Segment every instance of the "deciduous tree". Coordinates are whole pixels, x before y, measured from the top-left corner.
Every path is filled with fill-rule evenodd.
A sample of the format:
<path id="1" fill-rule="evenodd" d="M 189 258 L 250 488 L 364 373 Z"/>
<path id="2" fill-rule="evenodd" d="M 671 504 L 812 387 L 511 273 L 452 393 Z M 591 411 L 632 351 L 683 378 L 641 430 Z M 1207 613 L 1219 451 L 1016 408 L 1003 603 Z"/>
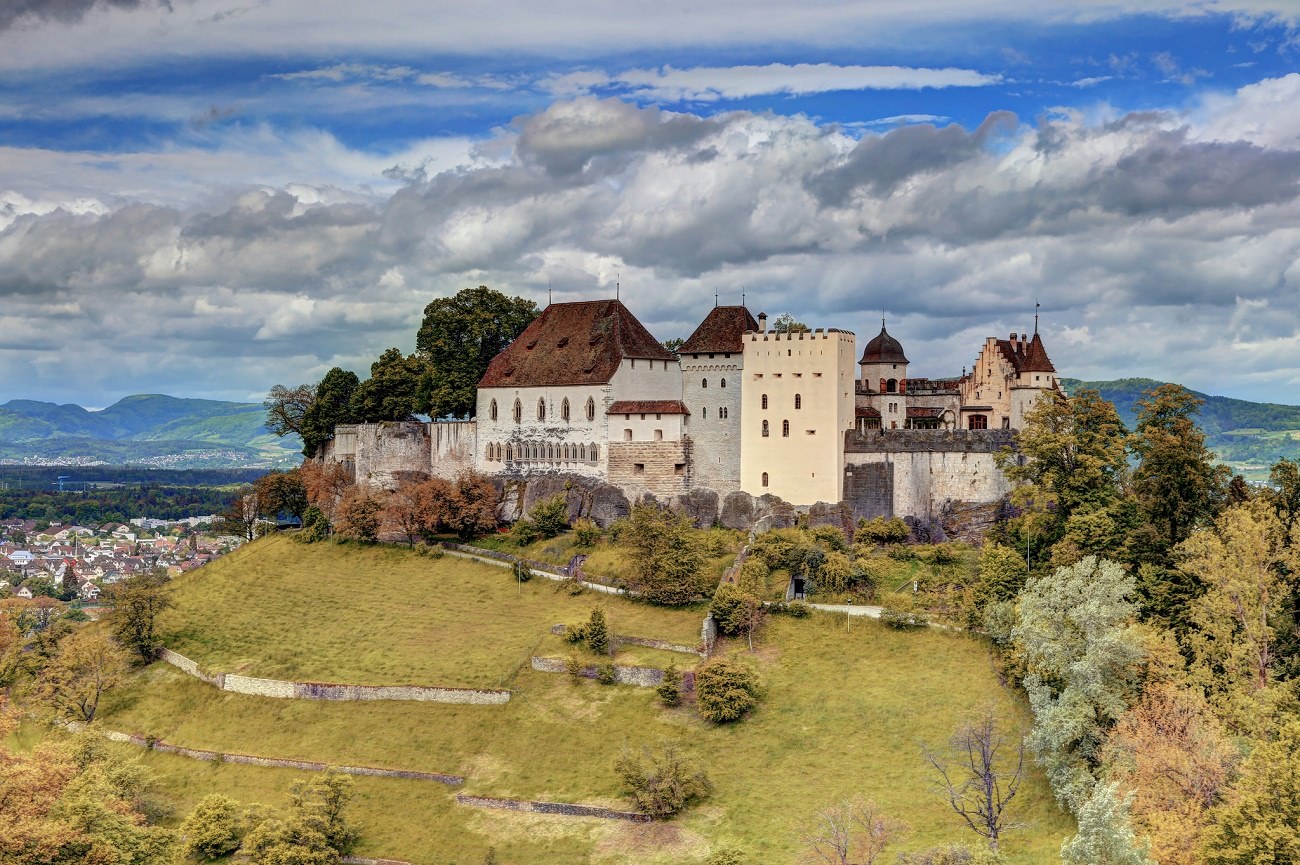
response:
<path id="1" fill-rule="evenodd" d="M 381 523 L 381 517 L 384 506 L 382 500 L 368 488 L 359 485 L 349 488 L 338 505 L 334 529 L 336 534 L 341 537 L 366 543 L 373 543 L 377 541 Z"/>
<path id="2" fill-rule="evenodd" d="M 456 477 L 453 494 L 446 512 L 446 525 L 462 539 L 472 538 L 494 531 L 497 525 L 497 489 L 488 477 L 473 470 L 466 470 Z"/>
<path id="3" fill-rule="evenodd" d="M 280 513 L 287 513 L 300 520 L 309 504 L 305 482 L 298 469 L 290 471 L 269 473 L 257 479 L 254 485 L 262 515 L 274 520 Z"/>
<path id="4" fill-rule="evenodd" d="M 1059 802 L 1072 811 L 1079 809 L 1092 792 L 1100 749 L 1110 728 L 1136 696 L 1144 653 L 1140 636 L 1131 626 L 1136 614 L 1134 579 L 1116 563 L 1089 556 L 1072 566 L 1059 568 L 1053 573 L 1031 576 L 1020 596 L 1019 620 L 1011 632 L 1027 671 L 1023 683 L 1036 719 L 1027 742 L 1048 776 Z"/>
<path id="5" fill-rule="evenodd" d="M 522 332 L 537 317 L 539 310 L 534 302 L 518 297 L 510 297 L 484 286 L 462 289 L 452 297 L 435 299 L 426 306 L 416 341 L 417 354 L 426 365 L 421 385 L 417 410 L 433 417 L 452 417 L 465 418 L 474 416 L 477 403 L 477 386 L 492 359 Z"/>
<path id="6" fill-rule="evenodd" d="M 708 586 L 703 571 L 704 558 L 695 535 L 695 529 L 689 518 L 652 503 L 635 503 L 621 537 L 628 547 L 634 587 L 650 602 L 665 605 L 683 605 L 698 599 Z"/>
<path id="7" fill-rule="evenodd" d="M 82 629 L 62 639 L 55 657 L 42 670 L 35 689 L 36 696 L 48 707 L 55 718 L 68 719 L 89 723 L 94 720 L 102 694 L 120 684 L 128 668 L 129 659 L 125 651 L 111 638 L 100 633 Z"/>
<path id="8" fill-rule="evenodd" d="M 371 376 L 357 386 L 352 395 L 349 412 L 358 422 L 409 421 L 418 410 L 417 395 L 426 366 L 416 355 L 405 356 L 397 347 L 386 350 L 371 366 Z"/>
<path id="9" fill-rule="evenodd" d="M 1227 801 L 1212 812 L 1206 830 L 1204 861 L 1209 865 L 1286 865 L 1300 861 L 1300 721 L 1292 720 L 1282 727 L 1275 739 L 1258 741 L 1242 765 L 1240 778 L 1227 797 Z"/>
<path id="10" fill-rule="evenodd" d="M 154 660 L 162 646 L 157 627 L 158 615 L 175 605 L 165 588 L 170 579 L 164 571 L 133 575 L 118 583 L 108 586 L 104 594 L 109 610 L 105 621 L 119 643 L 144 662 Z"/>
<path id="11" fill-rule="evenodd" d="M 906 822 L 889 816 L 873 801 L 858 796 L 822 810 L 816 816 L 813 827 L 803 836 L 804 850 L 802 861 L 811 865 L 874 865 L 883 855 L 890 843 L 900 840 L 910 832 L 910 826 Z"/>
<path id="12" fill-rule="evenodd" d="M 266 428 L 277 436 L 292 434 L 301 435 L 304 416 L 315 400 L 316 385 L 310 384 L 303 384 L 293 387 L 275 384 L 262 404 L 267 412 Z"/>
<path id="13" fill-rule="evenodd" d="M 304 442 L 303 453 L 308 458 L 315 456 L 320 447 L 333 438 L 335 427 L 341 424 L 354 423 L 357 419 L 352 415 L 351 399 L 359 383 L 358 376 L 353 372 L 336 367 L 330 370 L 316 386 L 313 403 L 303 412 L 299 432 Z"/>
<path id="14" fill-rule="evenodd" d="M 1078 833 L 1063 844 L 1061 851 L 1062 862 L 1066 865 L 1155 865 L 1148 855 L 1146 845 L 1138 843 L 1129 818 L 1131 796 L 1121 796 L 1115 783 L 1099 784 L 1078 811 Z"/>
<path id="15" fill-rule="evenodd" d="M 986 839 L 991 849 L 998 850 L 1001 835 L 1014 825 L 1010 820 L 1008 810 L 1018 791 L 1023 778 L 1024 760 L 1024 740 L 1018 733 L 1008 734 L 1000 728 L 993 708 L 990 704 L 959 725 L 950 738 L 946 752 L 925 748 L 926 759 L 940 776 L 940 791 L 952 808 L 974 832 Z"/>

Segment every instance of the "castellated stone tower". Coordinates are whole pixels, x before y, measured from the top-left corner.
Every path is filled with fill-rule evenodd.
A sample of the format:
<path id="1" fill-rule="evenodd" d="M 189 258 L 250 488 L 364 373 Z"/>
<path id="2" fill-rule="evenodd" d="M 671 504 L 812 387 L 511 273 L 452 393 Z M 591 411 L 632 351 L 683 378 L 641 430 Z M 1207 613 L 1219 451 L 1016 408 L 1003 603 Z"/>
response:
<path id="1" fill-rule="evenodd" d="M 741 447 L 741 488 L 752 495 L 773 494 L 793 503 L 837 502 L 843 499 L 844 433 L 855 425 L 855 335 L 849 331 L 819 328 L 810 332 L 751 332 L 744 335 L 744 387 L 742 393 L 744 418 Z"/>
<path id="2" fill-rule="evenodd" d="M 758 324 L 744 306 L 715 306 L 678 350 L 683 383 L 683 401 L 689 411 L 688 434 L 690 438 L 695 484 L 724 496 L 741 488 L 741 452 L 742 394 L 744 359 L 744 333 L 758 329 Z"/>

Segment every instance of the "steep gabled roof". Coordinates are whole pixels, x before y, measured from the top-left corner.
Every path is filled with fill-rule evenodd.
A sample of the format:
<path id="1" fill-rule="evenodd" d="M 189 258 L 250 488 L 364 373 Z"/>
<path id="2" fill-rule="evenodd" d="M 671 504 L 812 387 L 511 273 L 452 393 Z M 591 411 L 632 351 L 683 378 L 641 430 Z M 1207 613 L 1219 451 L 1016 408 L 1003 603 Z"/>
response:
<path id="1" fill-rule="evenodd" d="M 492 360 L 478 386 L 484 388 L 600 384 L 608 384 L 624 359 L 675 360 L 675 355 L 659 343 L 618 299 L 551 304 L 509 345 Z"/>
<path id="2" fill-rule="evenodd" d="M 1025 353 L 1025 358 L 1021 366 L 1022 371 L 1045 372 L 1052 372 L 1056 371 L 1048 356 L 1038 333 L 1035 332 Z"/>
<path id="3" fill-rule="evenodd" d="M 706 317 L 679 349 L 679 353 L 722 353 L 743 351 L 743 333 L 758 330 L 758 324 L 745 306 L 717 306 L 712 309 Z"/>

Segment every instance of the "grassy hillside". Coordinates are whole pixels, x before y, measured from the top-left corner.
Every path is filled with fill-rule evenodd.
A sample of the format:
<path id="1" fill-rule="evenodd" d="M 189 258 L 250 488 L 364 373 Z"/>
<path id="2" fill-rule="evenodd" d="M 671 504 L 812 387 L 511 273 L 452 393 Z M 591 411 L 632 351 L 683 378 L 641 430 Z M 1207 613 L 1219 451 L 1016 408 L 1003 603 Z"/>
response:
<path id="1" fill-rule="evenodd" d="M 490 844 L 510 863 L 700 863 L 714 844 L 736 844 L 756 863 L 793 863 L 803 833 L 818 810 L 856 792 L 875 799 L 915 828 L 902 850 L 975 839 L 934 793 L 919 743 L 942 743 L 963 714 L 991 699 L 1003 716 L 1028 729 L 1028 714 L 1022 696 L 999 685 L 987 648 L 979 639 L 942 631 L 898 632 L 867 622 L 822 615 L 803 620 L 775 618 L 753 660 L 769 689 L 757 713 L 739 724 L 714 728 L 688 709 L 663 709 L 649 690 L 584 682 L 532 671 L 525 661 L 535 651 L 565 651 L 546 631 L 553 621 L 580 621 L 597 602 L 604 607 L 614 631 L 692 643 L 701 612 L 664 610 L 590 592 L 574 599 L 540 578 L 518 589 L 506 570 L 447 557 L 436 561 L 399 548 L 302 547 L 283 537 L 266 539 L 176 582 L 177 607 L 166 623 L 175 646 L 214 666 L 338 681 L 508 684 L 515 696 L 503 707 L 390 702 L 328 703 L 266 699 L 221 692 L 157 663 L 109 696 L 103 725 L 200 748 L 464 774 L 468 793 L 623 806 L 611 766 L 620 749 L 664 739 L 679 741 L 706 766 L 717 788 L 712 798 L 668 824 L 646 826 L 472 809 L 452 803 L 453 791 L 437 784 L 360 779 L 357 816 L 364 825 L 363 855 L 391 856 L 423 863 L 479 863 Z M 216 788 L 247 802 L 284 789 L 281 770 L 199 763 L 152 753 L 147 759 L 185 804 Z M 1035 770 L 1020 793 L 1018 817 L 1027 825 L 1005 840 L 1011 863 L 1050 862 L 1072 826 Z"/>
<path id="2" fill-rule="evenodd" d="M 1249 479 L 1260 480 L 1267 476 L 1268 466 L 1280 459 L 1300 459 L 1300 406 L 1253 402 L 1191 391 L 1204 402 L 1197 422 L 1207 435 L 1208 444 L 1221 461 L 1244 473 Z M 1164 383 L 1147 378 L 1129 378 L 1111 381 L 1090 382 L 1073 379 L 1061 379 L 1062 386 L 1071 394 L 1082 388 L 1097 389 L 1103 397 L 1114 403 L 1121 418 L 1131 431 L 1136 425 L 1136 403 L 1145 394 Z"/>
<path id="3" fill-rule="evenodd" d="M 279 439 L 264 429 L 265 412 L 261 404 L 180 398 L 156 394 L 128 396 L 101 411 L 89 411 L 79 406 L 16 399 L 0 406 L 0 458 L 117 462 L 143 462 L 180 467 L 278 466 L 295 462 L 302 443 L 294 435 Z"/>

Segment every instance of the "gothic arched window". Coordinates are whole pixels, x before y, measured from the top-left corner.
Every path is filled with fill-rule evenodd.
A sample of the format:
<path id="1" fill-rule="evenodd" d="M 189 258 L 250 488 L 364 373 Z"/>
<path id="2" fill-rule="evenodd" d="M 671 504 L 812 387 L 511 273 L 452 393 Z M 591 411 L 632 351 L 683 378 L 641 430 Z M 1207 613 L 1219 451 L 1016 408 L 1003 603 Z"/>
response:
<path id="1" fill-rule="evenodd" d="M 589 397 L 586 404 L 586 417 L 589 422 L 595 419 L 595 403 L 593 398 Z"/>
<path id="2" fill-rule="evenodd" d="M 570 405 L 567 397 L 563 399 L 561 409 L 561 418 L 567 423 L 570 419 Z"/>
<path id="3" fill-rule="evenodd" d="M 498 407 L 496 399 L 491 399 L 489 413 L 491 421 L 496 421 L 498 418 Z"/>
<path id="4" fill-rule="evenodd" d="M 515 423 L 520 423 L 522 419 L 522 404 L 520 400 L 516 399 L 513 406 L 513 418 Z"/>

